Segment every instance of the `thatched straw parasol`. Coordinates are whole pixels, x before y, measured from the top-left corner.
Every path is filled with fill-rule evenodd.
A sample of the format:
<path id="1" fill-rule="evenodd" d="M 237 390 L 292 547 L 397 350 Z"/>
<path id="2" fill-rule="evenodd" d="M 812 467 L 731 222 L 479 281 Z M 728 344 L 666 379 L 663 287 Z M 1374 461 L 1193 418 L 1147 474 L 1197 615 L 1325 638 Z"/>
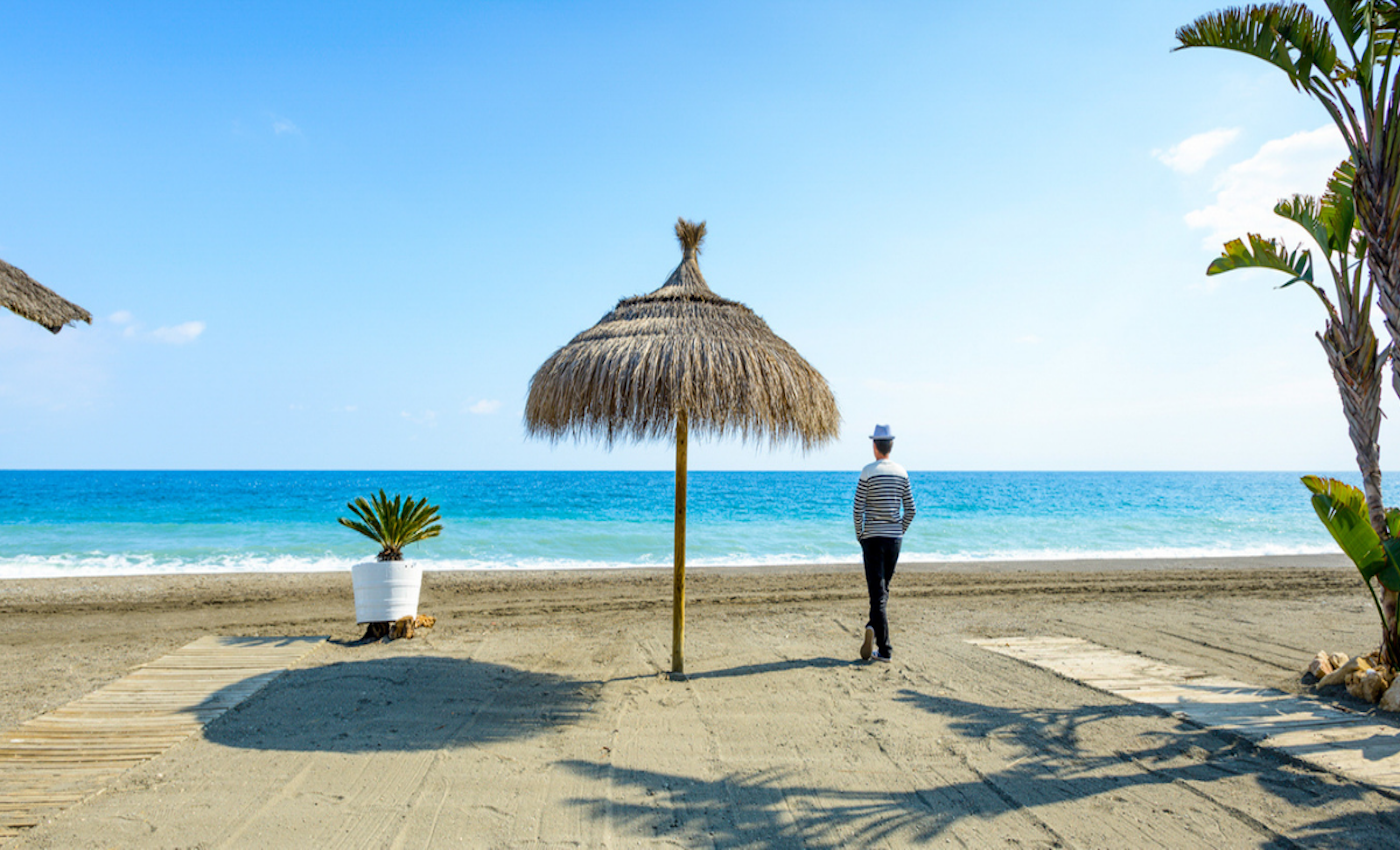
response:
<path id="1" fill-rule="evenodd" d="M 696 262 L 707 226 L 680 219 L 675 228 L 683 249 L 683 260 L 659 289 L 647 295 L 622 299 L 613 310 L 553 354 L 532 377 L 524 418 L 528 433 L 551 439 L 597 437 L 610 447 L 619 439 L 675 439 L 676 477 L 672 678 L 684 678 L 684 591 L 687 442 L 690 429 L 701 435 L 797 443 L 807 450 L 838 437 L 840 413 L 825 379 L 748 307 L 712 293 Z"/>
<path id="2" fill-rule="evenodd" d="M 22 270 L 0 260 L 0 305 L 23 317 L 39 324 L 56 334 L 65 326 L 80 321 L 91 324 L 91 316 L 88 311 L 66 300 L 51 290 L 35 281 Z"/>

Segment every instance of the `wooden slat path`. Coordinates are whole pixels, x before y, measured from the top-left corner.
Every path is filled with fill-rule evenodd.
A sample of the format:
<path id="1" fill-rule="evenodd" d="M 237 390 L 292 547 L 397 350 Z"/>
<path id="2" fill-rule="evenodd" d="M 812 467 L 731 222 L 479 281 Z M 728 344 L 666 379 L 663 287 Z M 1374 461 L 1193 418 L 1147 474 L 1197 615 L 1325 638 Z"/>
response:
<path id="1" fill-rule="evenodd" d="M 983 648 L 1051 671 L 1134 702 L 1151 705 L 1201 726 L 1232 734 L 1323 769 L 1395 794 L 1400 792 L 1400 728 L 1372 720 L 1369 716 L 1345 712 L 1317 700 L 1219 677 L 1103 647 L 1077 638 L 1025 637 L 967 641 Z"/>
<path id="2" fill-rule="evenodd" d="M 208 636 L 141 667 L 125 677 L 0 735 L 0 842 L 38 824 L 41 819 L 103 790 L 117 775 L 160 754 L 201 729 L 203 725 L 244 700 L 325 641 L 325 637 L 246 638 Z"/>

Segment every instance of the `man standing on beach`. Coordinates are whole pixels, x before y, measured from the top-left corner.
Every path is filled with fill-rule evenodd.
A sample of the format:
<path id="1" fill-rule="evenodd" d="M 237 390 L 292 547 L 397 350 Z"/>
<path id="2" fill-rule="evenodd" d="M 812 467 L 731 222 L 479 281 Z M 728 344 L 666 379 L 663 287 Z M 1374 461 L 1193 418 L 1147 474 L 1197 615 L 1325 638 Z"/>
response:
<path id="1" fill-rule="evenodd" d="M 890 661 L 891 649 L 886 611 L 889 583 L 895 571 L 903 536 L 916 515 L 908 473 L 899 465 L 889 460 L 895 438 L 888 424 L 876 424 L 872 437 L 875 460 L 862 469 L 854 501 L 853 513 L 856 534 L 862 549 L 870 606 L 860 654 L 863 660 Z"/>

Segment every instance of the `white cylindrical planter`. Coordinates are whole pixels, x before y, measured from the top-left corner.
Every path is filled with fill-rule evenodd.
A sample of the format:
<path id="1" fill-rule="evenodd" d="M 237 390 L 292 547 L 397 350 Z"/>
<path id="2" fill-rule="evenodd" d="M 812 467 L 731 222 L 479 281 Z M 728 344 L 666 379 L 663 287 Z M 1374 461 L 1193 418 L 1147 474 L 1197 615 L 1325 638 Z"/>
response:
<path id="1" fill-rule="evenodd" d="M 368 561 L 352 566 L 352 575 L 357 623 L 391 622 L 406 616 L 416 616 L 420 593 L 422 573 L 421 567 L 411 561 Z"/>

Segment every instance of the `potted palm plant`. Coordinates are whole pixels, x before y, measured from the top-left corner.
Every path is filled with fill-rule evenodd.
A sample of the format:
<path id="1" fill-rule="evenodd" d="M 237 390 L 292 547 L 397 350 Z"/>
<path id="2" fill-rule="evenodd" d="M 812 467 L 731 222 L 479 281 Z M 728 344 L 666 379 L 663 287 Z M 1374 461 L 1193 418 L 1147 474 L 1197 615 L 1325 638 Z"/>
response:
<path id="1" fill-rule="evenodd" d="M 338 518 L 339 523 L 374 540 L 382 548 L 375 560 L 353 565 L 352 573 L 357 623 L 368 624 L 363 639 L 377 639 L 387 636 L 392 622 L 406 616 L 416 616 L 421 585 L 422 569 L 418 564 L 403 559 L 402 549 L 409 544 L 438 536 L 441 531 L 439 506 L 430 506 L 426 498 L 417 501 L 396 495 L 391 501 L 382 489 L 368 501 L 361 497 L 346 505 L 358 519 Z"/>

